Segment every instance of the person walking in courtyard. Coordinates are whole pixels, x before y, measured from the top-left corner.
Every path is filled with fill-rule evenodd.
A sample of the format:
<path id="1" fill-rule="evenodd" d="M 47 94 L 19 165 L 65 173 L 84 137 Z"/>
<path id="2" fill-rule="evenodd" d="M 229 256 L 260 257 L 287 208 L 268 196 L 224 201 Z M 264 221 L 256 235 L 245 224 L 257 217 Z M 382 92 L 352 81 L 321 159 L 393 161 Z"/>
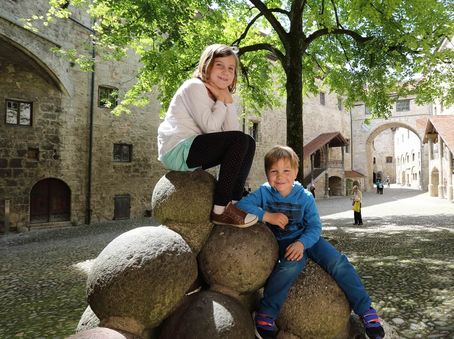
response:
<path id="1" fill-rule="evenodd" d="M 274 146 L 265 156 L 265 170 L 267 178 L 267 182 L 238 202 L 237 207 L 247 212 L 258 216 L 260 221 L 265 222 L 277 239 L 279 250 L 279 258 L 265 285 L 259 308 L 254 315 L 256 336 L 260 339 L 276 338 L 277 329 L 275 323 L 289 290 L 303 269 L 308 258 L 313 260 L 332 276 L 338 285 L 342 289 L 355 313 L 361 317 L 367 334 L 372 339 L 384 338 L 384 330 L 375 309 L 371 307 L 371 300 L 355 269 L 348 260 L 346 256 L 337 251 L 330 243 L 321 237 L 321 223 L 314 198 L 311 193 L 296 181 L 299 161 L 297 154 L 288 146 Z"/>
<path id="2" fill-rule="evenodd" d="M 384 185 L 383 181 L 379 178 L 376 182 L 377 194 L 383 194 Z"/>
<path id="3" fill-rule="evenodd" d="M 352 201 L 352 208 L 354 212 L 354 225 L 363 225 L 362 218 L 361 210 L 362 200 L 362 193 L 360 189 L 359 189 L 357 185 L 354 185 L 352 189 L 353 193 Z"/>
<path id="4" fill-rule="evenodd" d="M 171 101 L 164 120 L 158 128 L 158 158 L 167 169 L 177 171 L 192 171 L 199 168 L 205 169 L 220 165 L 219 177 L 214 194 L 214 204 L 211 214 L 211 221 L 216 224 L 229 225 L 240 227 L 247 227 L 257 223 L 256 215 L 247 214 L 235 207 L 235 203 L 241 199 L 246 179 L 250 170 L 255 152 L 255 139 L 241 131 L 238 121 L 237 110 L 234 104 L 232 95 L 235 91 L 239 61 L 235 50 L 231 47 L 219 44 L 215 44 L 207 47 L 202 54 L 193 78 L 185 81 L 177 91 Z"/>

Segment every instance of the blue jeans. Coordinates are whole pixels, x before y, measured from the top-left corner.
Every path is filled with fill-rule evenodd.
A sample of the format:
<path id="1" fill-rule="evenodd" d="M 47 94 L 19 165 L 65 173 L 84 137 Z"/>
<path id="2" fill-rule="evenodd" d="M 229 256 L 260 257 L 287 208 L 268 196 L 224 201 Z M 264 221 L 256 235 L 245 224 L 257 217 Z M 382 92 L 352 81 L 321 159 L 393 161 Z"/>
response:
<path id="1" fill-rule="evenodd" d="M 259 312 L 266 314 L 276 319 L 287 296 L 290 288 L 296 280 L 304 267 L 308 257 L 314 261 L 332 277 L 345 294 L 350 305 L 356 314 L 361 315 L 365 313 L 371 305 L 371 300 L 355 269 L 349 261 L 346 256 L 342 254 L 326 240 L 320 237 L 319 241 L 309 249 L 305 250 L 304 257 L 299 261 L 289 261 L 284 258 L 286 247 L 295 241 L 278 241 L 279 249 L 279 259 L 267 281 L 264 290 L 264 295 L 260 303 Z"/>

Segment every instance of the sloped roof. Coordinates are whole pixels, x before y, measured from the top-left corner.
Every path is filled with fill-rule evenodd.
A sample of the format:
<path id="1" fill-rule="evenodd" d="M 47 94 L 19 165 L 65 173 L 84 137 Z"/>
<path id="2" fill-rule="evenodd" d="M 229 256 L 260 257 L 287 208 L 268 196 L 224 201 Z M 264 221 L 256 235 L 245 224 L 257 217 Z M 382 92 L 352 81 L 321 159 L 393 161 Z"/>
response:
<path id="1" fill-rule="evenodd" d="M 366 176 L 361 173 L 353 170 L 351 171 L 344 171 L 345 177 L 353 178 L 358 177 L 364 177 Z"/>
<path id="2" fill-rule="evenodd" d="M 426 125 L 426 127 L 423 142 L 427 143 L 429 138 L 429 134 L 437 134 L 443 140 L 446 145 L 450 150 L 450 151 L 454 153 L 454 115 L 442 115 L 430 117 Z"/>
<path id="3" fill-rule="evenodd" d="M 303 147 L 303 151 L 304 157 L 310 156 L 311 154 L 315 152 L 322 147 L 327 144 L 331 147 L 338 147 L 345 146 L 348 144 L 346 140 L 340 132 L 332 132 L 330 133 L 323 133 L 319 135 Z"/>

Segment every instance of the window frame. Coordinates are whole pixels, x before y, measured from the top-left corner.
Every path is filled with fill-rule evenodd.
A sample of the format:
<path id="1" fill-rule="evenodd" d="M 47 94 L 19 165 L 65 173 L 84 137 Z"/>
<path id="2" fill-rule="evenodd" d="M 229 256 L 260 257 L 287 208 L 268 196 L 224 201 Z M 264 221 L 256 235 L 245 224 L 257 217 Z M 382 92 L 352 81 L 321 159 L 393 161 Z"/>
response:
<path id="1" fill-rule="evenodd" d="M 249 132 L 248 134 L 257 142 L 258 142 L 259 136 L 259 121 L 256 121 L 252 120 L 251 122 L 250 120 Z"/>
<path id="2" fill-rule="evenodd" d="M 113 144 L 113 148 L 112 161 L 115 163 L 130 163 L 132 162 L 133 152 L 133 146 L 132 144 L 122 143 L 115 143 Z M 126 160 L 124 159 L 122 150 L 123 150 L 124 145 L 128 147 L 128 159 Z M 116 151 L 116 147 L 121 147 L 120 154 L 120 159 L 118 159 L 114 156 L 117 154 Z"/>
<path id="3" fill-rule="evenodd" d="M 410 111 L 410 99 L 401 99 L 396 101 L 396 112 L 403 112 Z M 403 107 L 399 107 L 402 106 L 402 103 L 405 103 L 405 106 Z"/>
<path id="4" fill-rule="evenodd" d="M 320 92 L 319 95 L 320 104 L 324 106 L 326 105 L 326 99 L 325 92 Z"/>
<path id="5" fill-rule="evenodd" d="M 117 87 L 105 85 L 98 85 L 98 98 L 97 102 L 98 108 L 112 109 L 116 107 L 118 104 L 118 96 L 119 90 Z M 105 104 L 104 104 L 100 101 L 105 99 L 106 98 L 101 98 L 101 91 L 106 91 L 109 90 L 109 99 L 112 98 L 112 93 L 116 91 L 116 97 L 114 97 L 115 101 L 113 103 L 110 107 Z"/>
<path id="6" fill-rule="evenodd" d="M 6 100 L 5 98 L 5 125 L 8 126 L 29 127 L 33 126 L 33 101 L 28 101 L 16 99 L 11 99 L 7 98 Z M 8 104 L 9 102 L 13 102 L 17 104 L 18 104 L 18 111 L 16 111 L 16 123 L 14 123 L 8 122 Z M 20 123 L 21 117 L 21 104 L 28 104 L 30 107 L 29 119 L 29 123 L 27 124 L 22 124 Z"/>

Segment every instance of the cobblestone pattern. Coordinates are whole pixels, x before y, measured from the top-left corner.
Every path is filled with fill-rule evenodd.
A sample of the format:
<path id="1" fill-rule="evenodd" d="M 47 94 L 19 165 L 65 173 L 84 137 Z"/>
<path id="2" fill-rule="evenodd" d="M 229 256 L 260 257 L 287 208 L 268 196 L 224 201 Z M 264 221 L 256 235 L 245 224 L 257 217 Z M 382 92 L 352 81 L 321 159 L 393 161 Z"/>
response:
<path id="1" fill-rule="evenodd" d="M 352 226 L 353 216 L 349 199 L 344 197 L 317 201 L 324 225 L 324 235 L 336 240 L 338 248 L 344 251 L 357 268 L 379 312 L 385 320 L 396 328 L 401 338 L 454 338 L 454 204 L 410 190 L 387 188 L 384 195 L 364 194 L 363 212 L 364 227 Z M 5 235 L 0 238 L 0 338 L 62 338 L 72 334 L 86 306 L 85 297 L 86 276 L 76 268 L 75 264 L 94 258 L 114 237 L 136 226 L 151 225 L 150 220 L 145 219 L 134 222 L 115 222 L 61 229 L 33 231 L 26 233 Z"/>

